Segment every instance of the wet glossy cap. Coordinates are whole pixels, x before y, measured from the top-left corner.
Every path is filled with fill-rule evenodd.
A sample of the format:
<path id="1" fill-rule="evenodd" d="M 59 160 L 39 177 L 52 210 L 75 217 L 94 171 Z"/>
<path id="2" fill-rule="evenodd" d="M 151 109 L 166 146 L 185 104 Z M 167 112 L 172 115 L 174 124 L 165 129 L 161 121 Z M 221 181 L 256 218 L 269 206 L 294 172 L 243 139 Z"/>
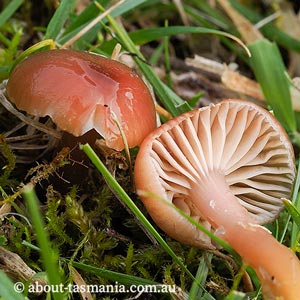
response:
<path id="1" fill-rule="evenodd" d="M 292 147 L 286 134 L 280 124 L 269 112 L 254 104 L 240 100 L 225 100 L 218 104 L 191 111 L 169 121 L 158 128 L 145 139 L 141 146 L 136 160 L 135 171 L 135 179 L 137 190 L 140 194 L 141 198 L 154 221 L 170 236 L 184 243 L 207 248 L 215 248 L 209 238 L 205 235 L 176 211 L 158 199 L 163 199 L 171 203 L 202 224 L 208 229 L 212 229 L 214 216 L 201 215 L 201 201 L 207 201 L 210 206 L 214 206 L 215 201 L 222 201 L 234 197 L 236 202 L 241 205 L 240 216 L 236 217 L 236 221 L 242 220 L 242 214 L 253 223 L 264 224 L 273 220 L 283 208 L 282 197 L 290 197 L 295 175 L 294 156 Z M 230 202 L 218 206 L 227 210 L 231 209 Z M 195 192 L 197 185 L 202 187 L 196 189 L 202 192 Z"/>
<path id="2" fill-rule="evenodd" d="M 129 147 L 133 147 L 140 144 L 146 135 L 156 127 L 155 107 L 150 93 L 144 82 L 137 75 L 133 70 L 118 62 L 92 53 L 69 50 L 50 50 L 31 55 L 15 68 L 9 78 L 7 86 L 7 96 L 19 109 L 36 116 L 50 116 L 59 128 L 76 136 L 80 136 L 94 128 L 105 139 L 108 146 L 120 151 L 124 147 L 118 126 L 112 116 L 112 112 L 119 121 L 128 141 Z"/>

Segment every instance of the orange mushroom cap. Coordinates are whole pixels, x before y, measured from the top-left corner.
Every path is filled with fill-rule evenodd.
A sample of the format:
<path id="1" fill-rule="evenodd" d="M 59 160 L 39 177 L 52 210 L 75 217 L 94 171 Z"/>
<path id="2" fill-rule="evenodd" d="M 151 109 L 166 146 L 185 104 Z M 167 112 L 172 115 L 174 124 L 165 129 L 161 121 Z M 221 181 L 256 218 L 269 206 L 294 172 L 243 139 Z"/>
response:
<path id="1" fill-rule="evenodd" d="M 147 134 L 151 132 L 156 126 L 156 120 L 155 109 L 152 97 L 147 87 L 140 77 L 130 68 L 119 62 L 92 53 L 69 50 L 50 50 L 31 55 L 17 66 L 11 74 L 7 84 L 7 96 L 19 109 L 36 116 L 50 116 L 54 122 L 59 128 L 76 136 L 80 136 L 94 128 L 105 140 L 108 146 L 117 150 L 121 150 L 125 147 L 120 132 L 112 113 L 116 116 L 125 134 L 129 147 L 133 147 L 139 145 Z"/>
<path id="2" fill-rule="evenodd" d="M 254 104 L 240 100 L 225 100 L 220 103 L 185 113 L 165 123 L 146 137 L 140 148 L 135 164 L 135 183 L 142 200 L 151 216 L 157 225 L 172 237 L 184 243 L 204 248 L 212 249 L 216 246 L 211 240 L 166 202 L 171 203 L 227 241 L 241 256 L 245 262 L 254 268 L 262 282 L 264 295 L 268 299 L 295 300 L 300 294 L 300 262 L 291 250 L 281 244 L 264 228 L 259 224 L 265 224 L 275 219 L 283 208 L 282 199 L 290 196 L 295 176 L 294 153 L 290 142 L 284 130 L 279 123 L 269 112 Z"/>

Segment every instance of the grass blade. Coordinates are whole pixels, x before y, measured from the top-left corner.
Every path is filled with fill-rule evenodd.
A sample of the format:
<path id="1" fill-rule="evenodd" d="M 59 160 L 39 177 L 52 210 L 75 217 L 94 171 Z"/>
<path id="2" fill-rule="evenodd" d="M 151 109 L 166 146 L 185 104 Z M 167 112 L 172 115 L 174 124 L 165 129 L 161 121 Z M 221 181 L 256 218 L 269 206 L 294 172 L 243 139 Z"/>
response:
<path id="1" fill-rule="evenodd" d="M 96 6 L 94 1 L 89 4 L 79 15 L 73 17 L 70 23 L 67 27 L 63 33 L 61 37 L 58 38 L 58 44 L 62 45 L 68 42 L 94 19 L 98 16 L 99 12 Z M 72 45 L 74 49 L 80 50 L 86 50 L 86 46 L 93 41 L 101 30 L 102 24 L 98 23 L 87 33 L 80 38 Z M 100 0 L 96 0 L 96 2 L 102 2 L 105 8 L 109 0 L 102 1 Z"/>
<path id="2" fill-rule="evenodd" d="M 142 45 L 156 40 L 164 37 L 177 35 L 180 34 L 212 34 L 217 35 L 231 39 L 235 38 L 234 41 L 238 42 L 245 50 L 247 49 L 238 39 L 231 35 L 225 32 L 218 30 L 203 27 L 189 26 L 170 26 L 166 27 L 149 28 L 141 29 L 128 33 L 128 36 L 135 45 Z M 112 40 L 103 45 L 103 49 L 112 49 L 118 41 Z"/>
<path id="3" fill-rule="evenodd" d="M 230 294 L 226 296 L 227 297 L 223 300 L 243 300 L 248 298 L 245 298 L 245 294 L 241 292 L 235 291 L 231 292 L 230 293 Z"/>
<path id="4" fill-rule="evenodd" d="M 16 287 L 13 283 L 1 269 L 0 272 L 0 293 L 1 299 L 8 300 L 25 300 L 26 298 L 22 294 L 17 292 L 16 289 L 17 285 Z M 20 288 L 22 287 L 21 285 Z"/>
<path id="5" fill-rule="evenodd" d="M 91 23 L 97 18 L 99 14 L 98 5 L 100 5 L 100 1 L 104 8 L 109 1 L 101 1 L 97 0 L 90 4 L 83 13 L 80 14 L 71 24 L 66 30 L 63 35 L 63 36 L 58 39 L 58 44 L 68 44 L 70 40 Z M 120 3 L 120 5 L 116 5 L 116 8 L 112 10 L 110 14 L 115 17 L 119 16 L 129 11 L 146 2 L 146 0 L 128 0 L 123 3 Z M 102 28 L 103 24 L 107 23 L 107 18 L 103 18 L 101 21 L 96 24 L 87 32 L 79 39 L 85 39 L 85 35 L 87 35 L 98 27 L 98 30 Z"/>
<path id="6" fill-rule="evenodd" d="M 283 203 L 284 203 L 285 207 L 289 213 L 292 217 L 295 224 L 297 225 L 298 229 L 300 229 L 300 212 L 292 202 L 286 199 L 282 199 Z"/>
<path id="7" fill-rule="evenodd" d="M 15 60 L 13 65 L 10 71 L 12 71 L 17 64 L 19 63 L 28 56 L 33 53 L 43 48 L 55 49 L 55 44 L 53 40 L 51 39 L 46 39 L 48 40 L 44 40 L 37 43 L 23 51 Z"/>
<path id="8" fill-rule="evenodd" d="M 159 285 L 159 283 L 139 277 L 131 275 L 120 273 L 102 268 L 97 267 L 88 265 L 86 264 L 76 262 L 72 262 L 72 265 L 76 268 L 90 273 L 100 277 L 105 278 L 111 281 L 117 282 L 121 284 L 128 285 Z"/>
<path id="9" fill-rule="evenodd" d="M 54 14 L 48 25 L 45 36 L 45 39 L 56 39 L 59 34 L 63 28 L 66 21 L 76 2 L 76 0 L 62 0 L 58 8 Z"/>
<path id="10" fill-rule="evenodd" d="M 299 193 L 300 181 L 300 161 L 298 162 L 298 166 L 297 175 L 295 181 L 291 200 L 295 208 L 299 211 L 300 211 L 300 197 Z M 294 219 L 293 221 L 291 235 L 290 247 L 294 248 L 293 247 L 293 245 L 295 245 L 297 239 L 300 231 L 300 229 L 297 225 Z M 282 243 L 288 230 L 290 222 L 291 216 L 292 218 L 291 213 L 287 218 L 285 222 L 285 225 L 280 237 L 279 241 Z M 289 204 L 286 205 L 289 206 Z"/>
<path id="11" fill-rule="evenodd" d="M 285 128 L 290 132 L 296 132 L 296 121 L 292 106 L 290 91 L 290 84 L 286 75 L 286 70 L 280 53 L 276 44 L 272 43 L 265 39 L 262 39 L 248 45 L 252 55 L 250 63 L 257 79 L 260 84 L 266 99 L 274 111 L 274 115 Z"/>
<path id="12" fill-rule="evenodd" d="M 23 4 L 24 0 L 13 0 L 9 2 L 9 3 L 0 14 L 0 27 L 4 25 L 15 12 L 19 7 Z"/>
<path id="13" fill-rule="evenodd" d="M 24 187 L 23 195 L 25 199 L 31 216 L 31 220 L 33 224 L 34 229 L 36 233 L 37 240 L 39 247 L 41 250 L 41 256 L 44 267 L 47 274 L 48 284 L 53 286 L 58 285 L 61 283 L 60 275 L 59 274 L 58 257 L 57 253 L 52 249 L 49 240 L 47 233 L 44 229 L 44 223 L 42 219 L 40 210 L 39 206 L 39 202 L 33 188 L 33 185 L 29 184 Z M 58 292 L 53 294 L 53 300 L 64 300 L 64 293 Z"/>
<path id="14" fill-rule="evenodd" d="M 207 263 L 211 263 L 211 258 L 212 260 L 213 254 L 211 253 L 207 253 L 206 257 L 203 256 L 201 257 L 196 276 L 196 280 L 193 283 L 189 293 L 189 300 L 195 300 L 200 299 L 211 300 L 215 299 L 215 298 L 207 293 L 204 293 L 204 295 L 202 295 L 203 293 L 202 289 L 199 288 L 199 286 L 204 286 L 205 283 L 207 279 L 209 268 Z"/>

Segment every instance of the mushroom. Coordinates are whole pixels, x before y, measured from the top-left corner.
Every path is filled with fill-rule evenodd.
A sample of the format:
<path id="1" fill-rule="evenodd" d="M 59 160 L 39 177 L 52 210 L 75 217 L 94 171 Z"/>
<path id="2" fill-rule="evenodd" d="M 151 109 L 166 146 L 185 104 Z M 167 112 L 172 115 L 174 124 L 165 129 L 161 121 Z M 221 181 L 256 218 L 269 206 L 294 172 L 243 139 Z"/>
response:
<path id="1" fill-rule="evenodd" d="M 182 243 L 213 250 L 216 246 L 210 239 L 169 204 L 171 203 L 226 241 L 238 252 L 246 264 L 254 268 L 262 284 L 265 299 L 296 300 L 300 294 L 300 262 L 292 251 L 278 242 L 263 225 L 275 219 L 283 208 L 281 198 L 290 196 L 295 176 L 294 156 L 292 147 L 286 134 L 280 124 L 269 112 L 258 106 L 242 100 L 228 99 L 217 104 L 187 112 L 167 122 L 146 137 L 139 150 L 135 165 L 135 181 L 137 190 L 150 215 L 157 225 L 169 235 Z"/>
<path id="2" fill-rule="evenodd" d="M 18 108 L 32 115 L 41 117 L 50 116 L 55 124 L 62 130 L 70 133 L 75 136 L 81 136 L 93 129 L 97 131 L 105 140 L 108 146 L 117 150 L 121 150 L 125 147 L 120 131 L 124 132 L 129 148 L 139 145 L 147 134 L 151 132 L 156 126 L 156 120 L 155 109 L 152 97 L 146 85 L 142 80 L 133 70 L 121 63 L 92 53 L 69 50 L 49 50 L 33 54 L 16 66 L 9 78 L 7 85 L 7 96 Z"/>

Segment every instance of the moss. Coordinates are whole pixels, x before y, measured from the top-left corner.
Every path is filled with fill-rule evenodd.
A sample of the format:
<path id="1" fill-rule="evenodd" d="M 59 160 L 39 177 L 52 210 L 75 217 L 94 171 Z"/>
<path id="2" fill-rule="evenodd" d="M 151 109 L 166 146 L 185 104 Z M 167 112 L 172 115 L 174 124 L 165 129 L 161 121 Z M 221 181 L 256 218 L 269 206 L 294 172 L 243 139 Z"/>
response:
<path id="1" fill-rule="evenodd" d="M 2 173 L 0 177 L 0 185 L 2 188 L 6 188 L 8 186 L 12 186 L 16 185 L 16 181 L 14 179 L 10 178 L 12 172 L 15 168 L 16 164 L 16 158 L 13 152 L 8 144 L 7 144 L 3 135 L 0 135 L 0 154 L 1 152 L 0 160 Z"/>

